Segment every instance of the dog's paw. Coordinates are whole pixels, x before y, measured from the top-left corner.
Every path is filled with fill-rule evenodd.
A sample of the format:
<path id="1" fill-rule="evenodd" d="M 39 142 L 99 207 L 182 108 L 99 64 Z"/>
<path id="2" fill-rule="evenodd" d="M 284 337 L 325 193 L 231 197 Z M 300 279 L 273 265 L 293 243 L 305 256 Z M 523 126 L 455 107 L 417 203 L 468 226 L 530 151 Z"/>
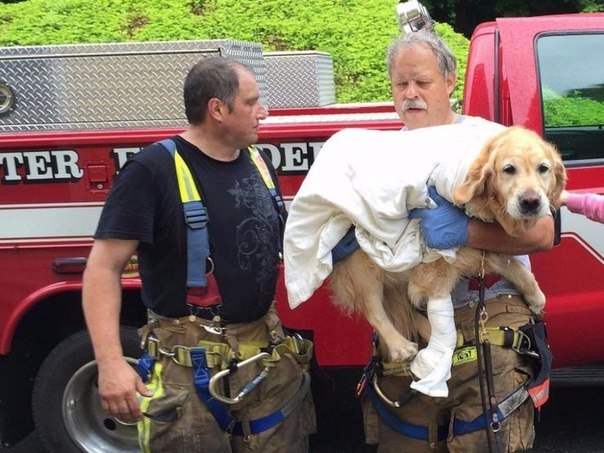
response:
<path id="1" fill-rule="evenodd" d="M 542 312 L 546 302 L 546 298 L 543 292 L 539 290 L 534 293 L 529 295 L 525 295 L 525 299 L 530 310 L 534 313 L 538 315 Z"/>
<path id="2" fill-rule="evenodd" d="M 393 346 L 388 348 L 389 355 L 391 361 L 396 362 L 403 362 L 408 361 L 415 357 L 418 351 L 418 347 L 417 343 L 411 342 L 403 338 L 404 341 L 400 342 Z"/>

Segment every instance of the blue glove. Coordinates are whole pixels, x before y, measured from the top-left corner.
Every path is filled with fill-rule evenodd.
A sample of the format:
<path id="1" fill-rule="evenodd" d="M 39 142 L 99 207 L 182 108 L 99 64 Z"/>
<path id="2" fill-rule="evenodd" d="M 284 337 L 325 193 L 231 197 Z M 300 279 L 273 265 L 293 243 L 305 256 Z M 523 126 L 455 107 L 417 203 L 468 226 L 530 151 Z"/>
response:
<path id="1" fill-rule="evenodd" d="M 359 245 L 356 238 L 355 233 L 355 227 L 351 226 L 348 230 L 344 236 L 336 245 L 331 251 L 332 255 L 332 263 L 335 264 L 346 257 L 359 248 Z"/>
<path id="2" fill-rule="evenodd" d="M 466 246 L 468 239 L 468 233 L 469 219 L 463 210 L 457 207 L 439 195 L 433 185 L 428 188 L 428 193 L 431 199 L 435 201 L 438 206 L 435 208 L 420 208 L 414 209 L 409 212 L 409 218 L 422 220 L 419 225 L 426 244 L 429 248 L 438 249 L 448 249 L 460 246 Z"/>

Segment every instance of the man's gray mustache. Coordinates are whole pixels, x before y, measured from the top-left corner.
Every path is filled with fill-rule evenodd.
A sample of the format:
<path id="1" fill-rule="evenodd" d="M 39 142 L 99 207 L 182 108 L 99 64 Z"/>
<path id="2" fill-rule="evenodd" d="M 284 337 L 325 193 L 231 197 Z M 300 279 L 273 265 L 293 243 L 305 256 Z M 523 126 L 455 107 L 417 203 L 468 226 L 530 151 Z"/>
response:
<path id="1" fill-rule="evenodd" d="M 402 110 L 405 111 L 409 109 L 421 109 L 425 110 L 427 109 L 427 105 L 424 101 L 418 100 L 406 100 L 408 101 L 403 101 L 402 106 Z"/>

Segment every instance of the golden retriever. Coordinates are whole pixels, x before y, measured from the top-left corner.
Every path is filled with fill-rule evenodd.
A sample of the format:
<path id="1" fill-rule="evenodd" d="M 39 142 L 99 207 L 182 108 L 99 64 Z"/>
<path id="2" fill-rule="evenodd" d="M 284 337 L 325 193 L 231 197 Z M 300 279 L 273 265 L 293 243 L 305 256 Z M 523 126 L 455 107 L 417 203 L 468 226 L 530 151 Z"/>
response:
<path id="1" fill-rule="evenodd" d="M 471 277 L 478 274 L 483 256 L 481 251 L 466 247 L 461 247 L 454 262 L 447 262 L 442 258 L 430 263 L 423 263 L 406 272 L 398 273 L 387 272 L 380 268 L 360 249 L 336 264 L 330 277 L 330 287 L 336 303 L 351 311 L 360 312 L 378 333 L 384 357 L 401 362 L 411 359 L 417 352 L 417 333 L 427 339 L 430 334 L 428 319 L 418 316 L 412 306 L 404 301 L 408 299 L 414 307 L 421 308 L 430 297 L 449 297 L 460 276 Z M 520 236 L 553 208 L 557 208 L 557 201 L 566 181 L 565 169 L 557 149 L 533 132 L 515 125 L 490 138 L 471 165 L 464 182 L 453 191 L 454 204 L 464 207 L 468 215 L 488 222 L 497 221 L 509 235 Z M 533 313 L 541 313 L 545 303 L 545 298 L 531 272 L 510 256 L 487 252 L 484 256 L 484 272 L 500 275 L 514 284 L 524 297 Z"/>

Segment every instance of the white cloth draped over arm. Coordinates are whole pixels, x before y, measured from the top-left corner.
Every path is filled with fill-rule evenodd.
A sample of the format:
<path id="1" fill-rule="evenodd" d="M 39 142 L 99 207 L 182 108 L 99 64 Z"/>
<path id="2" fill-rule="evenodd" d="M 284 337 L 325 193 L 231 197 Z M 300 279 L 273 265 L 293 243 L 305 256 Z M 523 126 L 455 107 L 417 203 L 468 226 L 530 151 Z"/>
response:
<path id="1" fill-rule="evenodd" d="M 332 271 L 331 251 L 353 223 L 356 227 L 356 234 L 360 247 L 383 269 L 396 272 L 407 270 L 422 261 L 431 261 L 441 256 L 455 260 L 455 250 L 425 251 L 416 220 L 408 220 L 408 211 L 414 208 L 430 206 L 433 202 L 427 196 L 427 186 L 434 184 L 441 195 L 451 201 L 451 190 L 464 180 L 468 167 L 488 137 L 499 131 L 504 127 L 479 119 L 461 124 L 432 127 L 409 131 L 385 131 L 361 129 L 343 129 L 326 141 L 290 206 L 284 237 L 285 281 L 290 306 L 294 308 L 311 297 Z"/>

